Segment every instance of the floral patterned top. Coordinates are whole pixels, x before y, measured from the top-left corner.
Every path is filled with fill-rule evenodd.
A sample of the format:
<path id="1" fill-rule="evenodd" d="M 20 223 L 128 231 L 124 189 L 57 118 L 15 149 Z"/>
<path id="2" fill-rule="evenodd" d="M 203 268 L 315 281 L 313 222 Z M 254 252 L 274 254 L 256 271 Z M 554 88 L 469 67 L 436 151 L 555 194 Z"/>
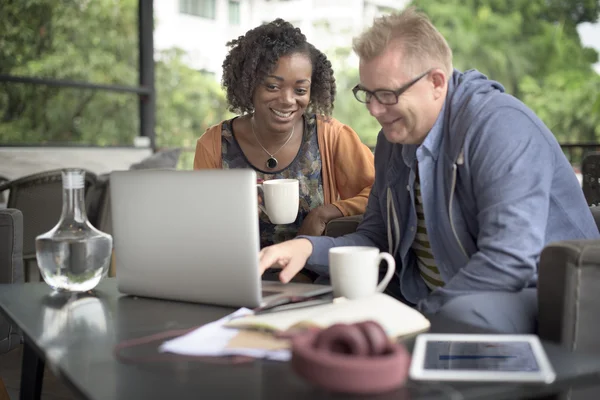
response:
<path id="1" fill-rule="evenodd" d="M 324 200 L 321 170 L 321 157 L 317 140 L 316 117 L 313 115 L 304 119 L 304 130 L 302 144 L 295 158 L 290 165 L 281 170 L 273 172 L 263 171 L 250 164 L 240 147 L 235 137 L 232 126 L 233 119 L 222 122 L 222 169 L 241 168 L 252 168 L 256 171 L 258 180 L 283 179 L 298 179 L 300 199 L 298 216 L 293 224 L 275 225 L 270 222 L 268 216 L 259 209 L 259 225 L 261 248 L 295 238 L 304 219 L 309 211 L 324 204 Z M 262 196 L 259 196 L 259 202 L 262 202 Z"/>

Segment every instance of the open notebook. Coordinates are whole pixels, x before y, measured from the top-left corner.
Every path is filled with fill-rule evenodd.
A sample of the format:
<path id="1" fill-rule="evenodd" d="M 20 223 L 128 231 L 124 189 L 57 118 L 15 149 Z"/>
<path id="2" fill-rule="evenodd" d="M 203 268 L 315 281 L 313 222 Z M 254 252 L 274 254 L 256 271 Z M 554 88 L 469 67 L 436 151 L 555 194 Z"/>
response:
<path id="1" fill-rule="evenodd" d="M 418 311 L 385 294 L 377 293 L 371 296 L 355 300 L 337 299 L 333 303 L 304 308 L 258 315 L 250 315 L 229 321 L 224 325 L 227 327 L 241 329 L 256 329 L 282 332 L 292 328 L 316 327 L 325 328 L 337 323 L 354 323 L 368 320 L 372 320 L 380 324 L 391 338 L 411 336 L 429 330 L 430 322 Z"/>

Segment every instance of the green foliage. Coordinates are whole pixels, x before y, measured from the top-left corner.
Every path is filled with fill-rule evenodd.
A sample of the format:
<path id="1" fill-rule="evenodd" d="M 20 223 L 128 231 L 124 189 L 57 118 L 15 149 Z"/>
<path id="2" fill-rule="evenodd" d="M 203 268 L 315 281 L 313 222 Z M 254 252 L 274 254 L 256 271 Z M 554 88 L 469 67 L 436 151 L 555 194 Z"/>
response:
<path id="1" fill-rule="evenodd" d="M 524 24 L 524 19 L 519 10 L 512 9 L 501 16 L 488 5 L 474 6 L 475 1 L 471 1 L 469 6 L 458 0 L 452 0 L 441 4 L 428 0 L 423 0 L 416 4 L 428 14 L 432 21 L 444 36 L 453 50 L 455 67 L 461 70 L 476 68 L 504 84 L 509 92 L 518 96 L 518 80 L 532 65 L 531 59 L 519 56 L 527 51 L 528 43 L 520 39 Z"/>
<path id="2" fill-rule="evenodd" d="M 357 101 L 352 94 L 352 89 L 358 81 L 358 71 L 349 69 L 337 69 L 336 78 L 338 94 L 335 104 L 333 115 L 335 118 L 351 127 L 358 135 L 363 143 L 369 146 L 374 147 L 376 143 L 377 135 L 381 128 L 377 121 L 370 115 L 365 105 Z"/>
<path id="3" fill-rule="evenodd" d="M 37 58 L 48 50 L 50 37 L 48 33 L 52 12 L 52 0 L 28 0 L 16 5 L 16 2 L 4 2 L 0 9 L 2 32 L 0 36 L 0 73 L 9 73 L 15 66 L 19 66 Z M 25 42 L 29 46 L 24 46 Z"/>
<path id="4" fill-rule="evenodd" d="M 338 49 L 329 55 L 335 71 L 337 96 L 334 104 L 333 117 L 346 124 L 352 128 L 358 135 L 363 143 L 369 146 L 375 146 L 378 132 L 381 128 L 377 121 L 370 115 L 365 105 L 357 101 L 353 96 L 352 89 L 359 81 L 358 71 L 356 67 L 352 67 L 349 58 L 351 49 Z"/>
<path id="5" fill-rule="evenodd" d="M 156 127 L 157 143 L 158 147 L 194 147 L 196 141 L 207 128 L 220 121 L 233 116 L 227 109 L 227 104 L 223 90 L 213 77 L 190 69 L 182 60 L 184 54 L 182 50 L 176 49 L 171 49 L 161 53 L 156 67 L 157 122 Z"/>
<path id="6" fill-rule="evenodd" d="M 213 77 L 190 69 L 182 60 L 184 53 L 181 49 L 172 49 L 161 52 L 156 67 L 156 80 L 157 112 L 156 135 L 158 147 L 182 147 L 189 150 L 181 153 L 178 169 L 192 169 L 193 163 L 195 143 L 205 130 L 216 123 L 233 116 L 227 109 L 227 104 L 223 90 Z"/>
<path id="7" fill-rule="evenodd" d="M 58 2 L 51 0 L 23 0 L 3 5 L 0 11 L 0 25 L 7 28 L 0 38 L 0 73 L 21 76 L 31 76 L 106 84 L 137 86 L 138 79 L 137 0 L 66 0 Z M 10 83 L 0 83 L 0 143 L 77 143 L 103 146 L 110 145 L 131 145 L 135 136 L 139 135 L 139 113 L 138 96 L 134 94 Z M 156 129 L 158 146 L 194 146 L 195 141 L 207 127 L 228 116 L 223 90 L 214 79 L 190 68 L 182 62 L 183 51 L 174 49 L 160 53 L 155 66 L 157 102 Z"/>
<path id="8" fill-rule="evenodd" d="M 600 136 L 600 114 L 598 110 L 600 102 L 600 75 L 591 76 L 579 71 L 569 71 L 565 72 L 556 72 L 548 75 L 541 81 L 528 76 L 522 79 L 521 87 L 523 95 L 522 100 L 531 107 L 553 132 L 560 142 L 596 142 Z"/>
<path id="9" fill-rule="evenodd" d="M 577 23 L 597 21 L 600 9 L 599 3 L 594 0 L 570 1 L 547 0 L 448 0 L 443 2 L 438 0 L 414 0 L 413 4 L 425 12 L 444 36 L 453 50 L 455 67 L 461 70 L 476 69 L 503 84 L 508 92 L 525 102 L 563 142 L 596 141 L 600 140 L 600 77 L 591 67 L 599 59 L 596 50 L 582 47 L 576 28 Z M 372 145 L 377 128 L 372 128 L 374 119 L 364 112 L 364 107 L 354 100 L 350 90 L 358 81 L 358 72 L 346 64 L 347 54 L 343 49 L 329 56 L 334 59 L 340 95 L 336 101 L 335 117 L 352 126 L 366 142 Z"/>

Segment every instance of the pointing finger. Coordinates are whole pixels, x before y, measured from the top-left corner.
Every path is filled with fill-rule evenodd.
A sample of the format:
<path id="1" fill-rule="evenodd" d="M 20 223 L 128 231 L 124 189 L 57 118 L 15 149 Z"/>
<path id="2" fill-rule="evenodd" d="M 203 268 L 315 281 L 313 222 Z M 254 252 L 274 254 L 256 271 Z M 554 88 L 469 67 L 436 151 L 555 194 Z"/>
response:
<path id="1" fill-rule="evenodd" d="M 283 265 L 286 263 L 280 258 L 278 250 L 271 247 L 263 248 L 259 254 L 259 269 L 261 276 L 265 270 L 278 263 Z"/>

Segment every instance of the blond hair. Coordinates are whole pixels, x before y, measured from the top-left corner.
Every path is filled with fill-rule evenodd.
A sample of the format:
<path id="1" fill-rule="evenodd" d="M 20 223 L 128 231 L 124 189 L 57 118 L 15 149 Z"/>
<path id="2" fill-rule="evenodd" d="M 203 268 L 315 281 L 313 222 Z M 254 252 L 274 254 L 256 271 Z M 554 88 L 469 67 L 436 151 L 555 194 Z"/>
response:
<path id="1" fill-rule="evenodd" d="M 408 67 L 425 69 L 434 67 L 443 69 L 449 77 L 452 73 L 452 51 L 442 34 L 435 28 L 427 16 L 413 7 L 409 7 L 402 12 L 384 16 L 375 19 L 373 25 L 353 40 L 353 49 L 360 59 L 368 61 L 380 55 L 393 43 L 399 45 Z"/>

